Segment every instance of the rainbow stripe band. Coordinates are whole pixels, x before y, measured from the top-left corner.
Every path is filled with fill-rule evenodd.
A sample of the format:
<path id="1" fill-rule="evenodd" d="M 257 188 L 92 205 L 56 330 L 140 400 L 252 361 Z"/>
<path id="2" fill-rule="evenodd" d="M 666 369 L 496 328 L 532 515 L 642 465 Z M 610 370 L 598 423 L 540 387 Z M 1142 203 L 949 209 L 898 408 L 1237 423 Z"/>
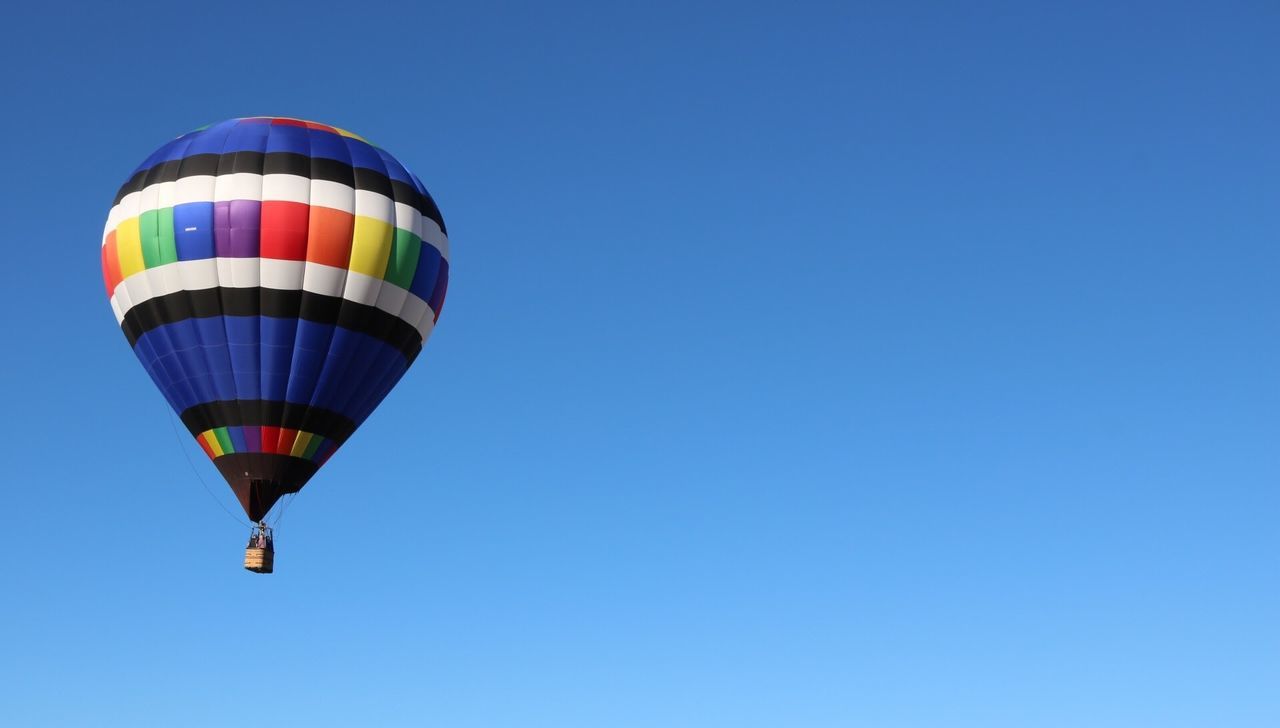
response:
<path id="1" fill-rule="evenodd" d="M 239 426 L 227 426 L 207 430 L 196 435 L 197 442 L 211 459 L 232 454 L 254 453 L 286 455 L 303 459 L 321 465 L 340 447 L 337 441 L 312 433 L 294 429 L 264 426 L 251 427 Z"/>
<path id="2" fill-rule="evenodd" d="M 243 201 L 197 202 L 150 210 L 124 220 L 107 232 L 102 250 L 104 281 L 108 296 L 113 297 L 122 281 L 140 272 L 183 261 L 194 261 L 218 258 L 251 258 L 312 263 L 353 272 L 397 286 L 429 304 L 436 320 L 447 287 L 448 263 L 439 247 L 394 221 L 332 208 L 279 200 Z"/>

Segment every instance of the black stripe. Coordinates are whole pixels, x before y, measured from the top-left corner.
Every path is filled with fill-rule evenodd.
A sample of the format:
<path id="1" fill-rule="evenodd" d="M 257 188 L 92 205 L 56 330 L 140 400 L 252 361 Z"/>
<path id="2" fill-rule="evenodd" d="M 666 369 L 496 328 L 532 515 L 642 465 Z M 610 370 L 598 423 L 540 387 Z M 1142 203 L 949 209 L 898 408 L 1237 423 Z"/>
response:
<path id="1" fill-rule="evenodd" d="M 241 288 L 221 287 L 177 292 L 151 299 L 135 305 L 125 314 L 121 327 L 132 347 L 144 333 L 160 326 L 193 318 L 204 318 L 221 315 L 236 316 L 266 316 L 280 318 L 299 318 L 317 323 L 335 325 L 376 338 L 398 349 L 410 363 L 422 349 L 422 337 L 416 328 L 400 318 L 376 307 L 307 291 L 264 288 Z"/>
<path id="2" fill-rule="evenodd" d="M 342 414 L 322 408 L 270 400 L 221 400 L 195 405 L 185 410 L 180 416 L 184 424 L 194 436 L 211 429 L 227 426 L 267 426 L 299 429 L 333 439 L 341 444 L 356 430 L 356 423 Z"/>
<path id="3" fill-rule="evenodd" d="M 152 184 L 175 181 L 185 177 L 245 172 L 256 174 L 287 174 L 343 184 L 361 190 L 377 192 L 416 209 L 425 217 L 434 221 L 447 236 L 447 232 L 440 210 L 428 193 L 424 195 L 413 186 L 400 181 L 391 179 L 382 172 L 326 158 L 314 157 L 288 152 L 265 152 L 240 151 L 223 154 L 199 154 L 160 163 L 150 168 L 138 171 L 119 190 L 112 204 L 118 204 L 128 194 L 139 191 Z"/>

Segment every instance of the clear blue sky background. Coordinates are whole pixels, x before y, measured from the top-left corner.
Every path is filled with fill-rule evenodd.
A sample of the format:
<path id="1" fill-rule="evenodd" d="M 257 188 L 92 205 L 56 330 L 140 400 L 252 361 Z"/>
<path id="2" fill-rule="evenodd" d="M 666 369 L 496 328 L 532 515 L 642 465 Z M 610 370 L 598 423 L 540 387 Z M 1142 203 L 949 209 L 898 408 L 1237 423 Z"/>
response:
<path id="1" fill-rule="evenodd" d="M 3 63 L 3 377 L 8 395 L 0 433 L 7 532 L 0 597 L 0 716 L 10 725 L 224 726 L 259 717 L 273 724 L 485 727 L 1280 726 L 1280 379 L 1280 141 L 1280 11 L 1272 2 L 451 4 L 35 3 L 7 11 Z M 281 527 L 277 574 L 254 576 L 239 568 L 245 533 L 209 498 L 184 459 L 188 455 L 225 504 L 232 496 L 191 441 L 176 442 L 166 407 L 115 326 L 98 273 L 101 227 L 117 185 L 159 143 L 210 121 L 257 113 L 306 117 L 352 129 L 393 151 L 429 185 L 450 224 L 454 264 L 448 304 L 423 357 L 383 406 L 295 501 Z"/>

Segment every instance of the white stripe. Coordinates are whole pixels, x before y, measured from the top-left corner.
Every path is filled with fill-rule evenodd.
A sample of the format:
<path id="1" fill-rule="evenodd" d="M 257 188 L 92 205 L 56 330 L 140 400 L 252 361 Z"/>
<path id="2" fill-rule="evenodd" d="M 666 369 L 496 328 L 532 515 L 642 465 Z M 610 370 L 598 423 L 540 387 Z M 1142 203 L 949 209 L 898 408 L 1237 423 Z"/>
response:
<path id="1" fill-rule="evenodd" d="M 274 174 L 233 173 L 219 176 L 202 175 L 179 178 L 176 182 L 161 182 L 128 194 L 109 211 L 103 238 L 123 221 L 147 211 L 188 203 L 232 200 L 281 201 L 297 202 L 328 208 L 375 218 L 409 231 L 436 248 L 447 261 L 449 254 L 448 240 L 437 224 L 410 206 L 377 193 L 326 180 L 310 180 L 296 175 Z"/>
<path id="2" fill-rule="evenodd" d="M 134 305 L 124 281 L 117 285 L 113 298 L 116 300 L 122 317 Z"/>
<path id="3" fill-rule="evenodd" d="M 424 345 L 432 332 L 435 324 L 434 313 L 429 307 L 424 307 L 425 309 L 415 327 L 423 338 Z"/>
<path id="4" fill-rule="evenodd" d="M 348 270 L 307 261 L 302 289 L 307 291 L 328 296 L 341 297 Z"/>
<path id="5" fill-rule="evenodd" d="M 187 261 L 180 261 L 174 264 L 179 268 L 185 290 L 197 290 L 218 287 L 218 270 L 215 258 Z"/>
<path id="6" fill-rule="evenodd" d="M 260 286 L 259 263 L 259 258 L 245 258 L 219 257 L 215 259 L 219 285 L 228 288 L 253 288 Z"/>
<path id="7" fill-rule="evenodd" d="M 342 295 L 344 299 L 368 305 L 372 305 L 376 302 L 379 290 L 383 282 L 382 278 L 376 278 L 353 271 L 348 271 L 347 280 Z"/>
<path id="8" fill-rule="evenodd" d="M 148 187 L 141 191 L 139 198 L 139 209 L 143 211 L 154 210 L 160 209 L 159 198 L 161 189 L 170 185 L 162 184 L 157 184 Z"/>
<path id="9" fill-rule="evenodd" d="M 217 176 L 214 191 L 214 203 L 238 200 L 263 200 L 263 175 L 244 172 Z"/>
<path id="10" fill-rule="evenodd" d="M 427 303 L 417 296 L 410 293 L 404 302 L 401 310 L 398 314 L 400 318 L 412 324 L 416 327 L 421 320 L 424 312 L 429 312 L 430 309 Z"/>
<path id="11" fill-rule="evenodd" d="M 378 193 L 365 190 L 355 190 L 355 214 L 380 220 L 394 226 L 396 222 L 395 204 L 392 199 Z"/>
<path id="12" fill-rule="evenodd" d="M 434 221 L 424 217 L 425 234 L 420 236 L 424 241 L 433 246 L 438 250 L 445 261 L 449 260 L 450 254 L 448 238 Z"/>
<path id="13" fill-rule="evenodd" d="M 379 289 L 378 296 L 374 305 L 381 310 L 399 317 L 403 309 L 407 297 L 411 293 L 393 284 L 384 285 Z"/>
<path id="14" fill-rule="evenodd" d="M 165 295 L 185 289 L 181 269 L 175 265 L 164 265 L 148 270 L 151 292 L 152 296 Z"/>
<path id="15" fill-rule="evenodd" d="M 232 277 L 231 287 L 242 288 L 255 288 L 260 286 L 260 258 L 229 258 Z M 222 286 L 228 286 L 227 280 L 221 278 L 222 265 L 219 269 Z"/>
<path id="16" fill-rule="evenodd" d="M 310 199 L 310 205 L 330 208 L 353 214 L 356 208 L 356 190 L 352 187 L 343 184 L 325 180 L 311 180 Z"/>
<path id="17" fill-rule="evenodd" d="M 304 271 L 307 264 L 303 261 L 285 260 L 262 258 L 260 266 L 260 278 L 262 287 L 281 290 L 296 290 L 303 287 L 303 281 Z"/>
<path id="18" fill-rule="evenodd" d="M 176 188 L 174 198 L 174 204 L 186 204 L 198 202 L 211 202 L 214 198 L 214 193 L 217 178 L 210 175 L 201 175 L 181 178 L 176 181 Z"/>
<path id="19" fill-rule="evenodd" d="M 304 290 L 375 306 L 415 327 L 426 339 L 433 327 L 434 313 L 426 302 L 411 292 L 376 278 L 334 267 L 311 262 L 250 258 L 213 258 L 193 261 L 178 261 L 139 272 L 120 282 L 110 300 L 119 323 L 131 308 L 150 299 L 186 290 L 192 291 L 217 287 L 240 288 L 261 287 L 283 291 L 298 290 L 300 281 Z"/>
<path id="20" fill-rule="evenodd" d="M 111 208 L 108 215 L 105 229 L 107 233 L 116 229 L 121 221 L 128 218 L 125 214 L 125 210 L 130 209 L 130 204 L 141 193 L 133 192 L 122 198 L 121 201 Z M 104 245 L 105 243 L 105 233 L 104 234 Z"/>
<path id="21" fill-rule="evenodd" d="M 410 231 L 421 239 L 423 217 L 417 209 L 409 205 L 398 202 L 394 204 L 394 214 L 396 227 L 401 229 Z"/>
<path id="22" fill-rule="evenodd" d="M 261 191 L 263 200 L 287 201 L 305 204 L 310 204 L 311 180 L 302 176 L 283 174 L 272 174 L 263 176 L 262 187 Z"/>
<path id="23" fill-rule="evenodd" d="M 176 182 L 165 182 L 153 186 L 157 189 L 156 203 L 157 209 L 162 209 L 172 207 L 175 203 L 177 191 L 177 186 Z"/>
<path id="24" fill-rule="evenodd" d="M 152 296 L 148 278 L 143 271 L 126 279 L 122 282 L 126 292 L 126 298 L 128 302 L 133 302 L 149 300 Z M 126 301 L 122 301 L 122 309 L 125 302 Z"/>

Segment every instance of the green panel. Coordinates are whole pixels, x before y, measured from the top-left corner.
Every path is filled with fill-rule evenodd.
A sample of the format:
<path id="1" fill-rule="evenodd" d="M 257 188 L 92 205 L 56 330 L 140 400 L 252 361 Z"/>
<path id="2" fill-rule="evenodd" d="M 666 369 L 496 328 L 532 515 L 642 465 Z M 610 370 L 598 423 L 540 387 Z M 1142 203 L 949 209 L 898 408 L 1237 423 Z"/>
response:
<path id="1" fill-rule="evenodd" d="M 161 256 L 159 248 L 159 239 L 158 230 L 159 216 L 158 211 L 153 210 L 142 213 L 139 218 L 139 231 L 144 264 L 145 268 L 149 269 L 161 265 Z"/>
<path id="2" fill-rule="evenodd" d="M 416 269 L 421 247 L 421 239 L 410 231 L 396 228 L 391 252 L 384 279 L 406 290 L 410 288 L 413 276 Z"/>
<path id="3" fill-rule="evenodd" d="M 149 269 L 161 265 L 177 261 L 175 238 L 173 226 L 173 208 L 158 209 L 141 213 L 139 220 L 139 230 L 145 267 Z"/>
<path id="4" fill-rule="evenodd" d="M 158 246 L 161 265 L 177 261 L 175 234 L 173 222 L 173 207 L 168 207 L 158 211 Z"/>
<path id="5" fill-rule="evenodd" d="M 225 427 L 220 427 L 213 430 L 214 434 L 220 445 L 224 454 L 229 454 L 235 452 L 232 442 L 230 439 Z"/>
<path id="6" fill-rule="evenodd" d="M 326 438 L 317 435 L 313 435 L 308 445 L 305 449 L 302 455 L 303 458 L 309 460 L 313 460 L 315 454 L 319 447 Z"/>

